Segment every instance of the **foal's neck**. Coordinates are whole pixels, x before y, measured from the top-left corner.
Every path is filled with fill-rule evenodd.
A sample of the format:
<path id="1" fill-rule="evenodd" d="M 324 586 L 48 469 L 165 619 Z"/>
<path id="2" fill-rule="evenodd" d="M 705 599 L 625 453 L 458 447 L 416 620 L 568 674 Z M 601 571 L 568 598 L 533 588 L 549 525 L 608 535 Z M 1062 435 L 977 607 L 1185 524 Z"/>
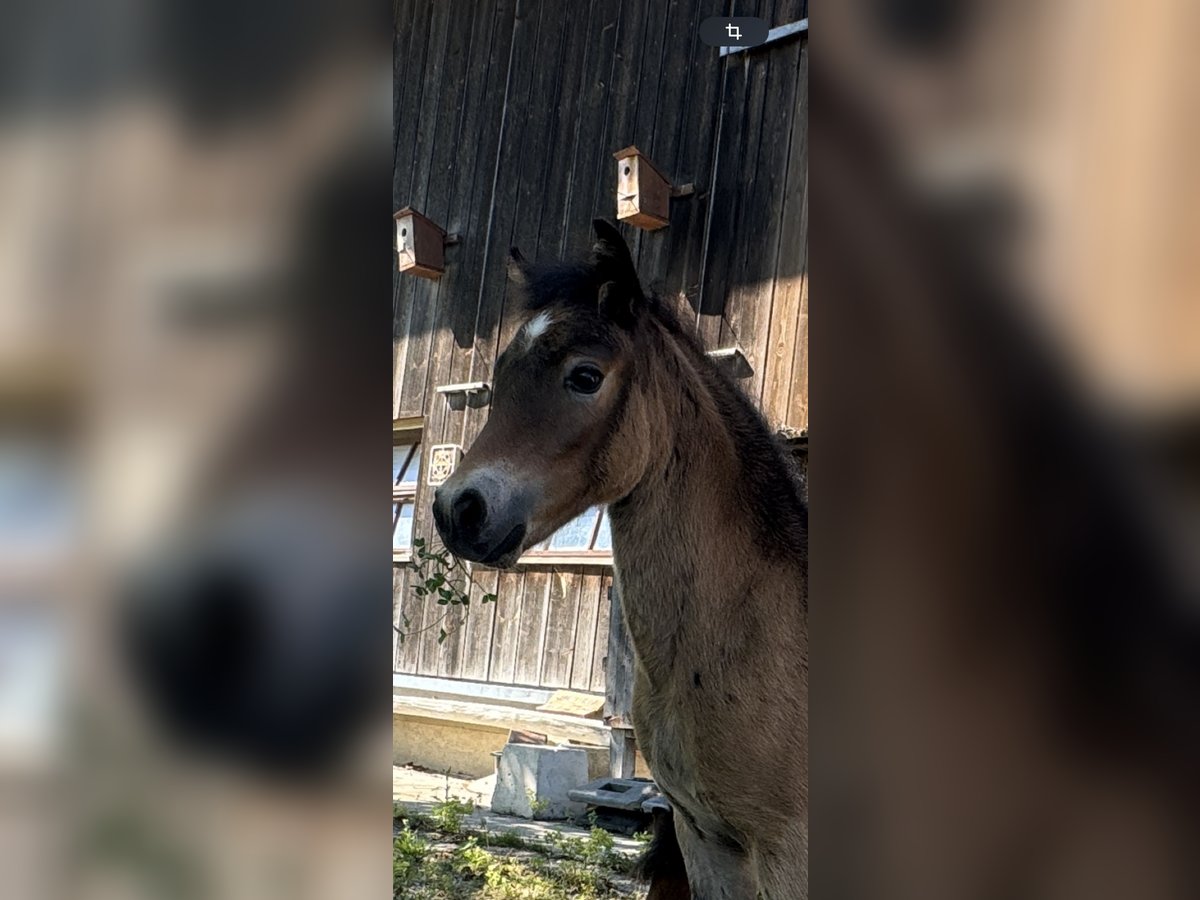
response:
<path id="1" fill-rule="evenodd" d="M 767 435 L 752 431 L 763 426 L 733 385 L 725 384 L 703 356 L 679 339 L 663 335 L 663 367 L 648 373 L 641 389 L 661 429 L 653 437 L 659 443 L 649 466 L 633 492 L 610 508 L 616 566 L 627 621 L 640 662 L 661 677 L 675 665 L 674 654 L 688 635 L 704 641 L 700 628 L 729 628 L 726 599 L 750 578 L 756 555 L 756 530 L 749 511 L 758 500 L 752 493 L 763 486 L 745 482 L 746 453 L 762 452 L 762 446 L 744 446 L 748 427 L 760 443 Z"/>

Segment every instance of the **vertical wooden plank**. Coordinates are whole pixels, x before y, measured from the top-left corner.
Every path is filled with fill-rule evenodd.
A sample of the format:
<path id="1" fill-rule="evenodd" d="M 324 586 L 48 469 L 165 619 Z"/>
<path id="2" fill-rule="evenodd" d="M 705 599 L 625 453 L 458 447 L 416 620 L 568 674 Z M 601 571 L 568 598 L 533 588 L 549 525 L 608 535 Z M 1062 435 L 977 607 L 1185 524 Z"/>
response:
<path id="1" fill-rule="evenodd" d="M 468 113 L 474 109 L 465 101 L 468 88 L 483 89 L 483 81 L 474 73 L 490 64 L 476 51 L 486 47 L 489 30 L 494 24 L 494 17 L 458 15 L 453 19 L 442 74 L 448 83 L 437 100 L 443 111 L 432 139 L 429 179 L 423 202 L 430 216 L 440 223 L 450 223 L 466 214 L 471 198 L 465 184 L 473 180 L 472 159 L 468 154 L 460 154 L 460 142 Z M 462 279 L 460 245 L 449 252 L 447 270 L 438 283 L 438 317 L 426 377 L 441 370 L 452 351 L 452 337 L 440 308 L 457 302 Z M 442 676 L 458 677 L 466 631 L 473 626 L 475 618 L 470 610 L 454 610 L 451 615 L 446 639 L 440 644 L 429 645 L 437 657 L 437 673 Z M 436 383 L 425 388 L 428 404 L 426 454 L 429 447 L 444 440 L 445 422 L 451 414 L 442 398 L 436 395 Z M 429 490 L 421 509 L 423 525 L 432 530 Z M 481 612 L 478 618 L 485 619 L 491 614 L 490 610 Z M 483 593 L 472 587 L 469 596 Z"/>
<path id="2" fill-rule="evenodd" d="M 634 777 L 636 766 L 636 740 L 632 727 L 613 727 L 610 732 L 610 777 L 624 779 Z"/>
<path id="3" fill-rule="evenodd" d="M 406 323 L 406 330 L 402 340 L 405 345 L 396 414 L 402 416 L 418 416 L 423 414 L 427 407 L 428 376 L 435 331 L 433 324 L 436 320 L 440 286 L 438 282 L 400 273 L 400 313 Z"/>
<path id="4" fill-rule="evenodd" d="M 393 210 L 399 209 L 407 200 L 412 184 L 413 168 L 411 164 L 422 111 L 419 101 L 424 80 L 426 55 L 433 4 L 419 0 L 402 0 L 394 9 L 393 76 L 394 161 L 393 168 Z M 410 319 L 416 304 L 414 294 L 418 289 L 414 279 L 404 277 L 397 273 L 393 261 L 393 317 L 399 332 L 395 358 L 397 369 L 393 395 L 393 415 L 420 415 L 423 399 L 418 392 L 409 392 L 406 398 L 404 389 L 408 368 Z"/>
<path id="5" fill-rule="evenodd" d="M 552 573 L 548 601 L 542 666 L 539 682 L 543 687 L 566 688 L 570 686 L 572 667 L 575 654 L 578 611 L 584 577 L 581 569 L 557 569 Z"/>
<path id="6" fill-rule="evenodd" d="M 613 53 L 613 67 L 609 83 L 610 95 L 606 104 L 605 119 L 602 134 L 598 135 L 599 145 L 604 149 L 597 162 L 597 170 L 592 177 L 592 208 L 606 218 L 615 219 L 616 203 L 613 187 L 614 163 L 612 153 L 632 142 L 633 116 L 636 110 L 637 82 L 644 38 L 647 10 L 654 0 L 622 0 Z M 591 244 L 590 222 L 586 246 Z"/>
<path id="7" fill-rule="evenodd" d="M 657 67 L 658 57 L 648 57 L 646 50 L 648 40 L 661 42 L 661 27 L 657 36 L 653 34 L 653 22 L 662 20 L 655 12 L 656 7 L 661 8 L 662 4 L 653 0 L 623 0 L 622 19 L 616 49 L 616 65 L 612 89 L 614 102 L 610 104 L 607 143 L 610 161 L 612 152 L 637 141 L 637 115 L 643 63 Z"/>
<path id="8" fill-rule="evenodd" d="M 409 194 L 400 202 L 413 205 L 444 228 L 448 218 L 457 133 L 461 120 L 462 108 L 458 100 L 465 82 L 472 29 L 468 21 L 457 17 L 451 27 L 452 3 L 438 3 L 431 21 L 430 51 L 426 61 L 426 89 L 420 98 L 421 110 L 411 165 L 412 170 Z M 447 273 L 436 281 L 401 275 L 404 280 L 416 282 L 411 289 L 406 359 L 399 405 L 403 410 L 428 409 L 429 377 L 433 353 L 437 343 L 436 328 L 442 296 L 450 297 L 456 281 L 453 276 L 457 256 L 451 255 Z"/>
<path id="9" fill-rule="evenodd" d="M 660 98 L 664 90 L 665 27 L 672 7 L 677 5 L 677 0 L 653 0 L 646 4 L 641 53 L 638 58 L 638 72 L 635 82 L 636 102 L 632 105 L 633 114 L 628 126 L 628 140 L 622 139 L 610 152 L 633 143 L 658 162 L 655 151 L 655 130 Z M 641 244 L 650 238 L 651 234 L 641 229 L 635 229 L 629 239 L 635 263 L 639 260 Z M 667 170 L 668 178 L 675 174 Z"/>
<path id="10" fill-rule="evenodd" d="M 442 677 L 458 677 L 461 654 L 461 645 L 464 639 L 464 632 L 473 614 L 472 610 L 461 605 L 455 605 L 449 608 L 441 607 L 448 614 L 445 625 L 446 637 L 444 641 L 433 644 L 434 664 L 435 674 Z M 471 599 L 476 590 L 464 575 L 458 575 L 453 581 L 456 587 Z"/>
<path id="11" fill-rule="evenodd" d="M 460 36 L 469 32 L 461 27 L 450 29 L 451 3 L 432 3 L 423 79 L 423 85 L 419 100 L 420 109 L 417 119 L 417 130 L 411 163 L 412 170 L 409 197 L 400 199 L 417 207 L 438 222 L 437 210 L 428 209 L 428 187 L 433 166 L 439 125 L 457 117 L 457 110 L 446 108 L 441 102 L 445 88 L 454 84 L 457 73 L 447 67 L 448 52 L 451 31 Z"/>
<path id="12" fill-rule="evenodd" d="M 639 135 L 647 130 L 651 132 L 647 153 L 677 185 L 692 179 L 691 173 L 678 171 L 679 151 L 685 116 L 694 79 L 697 45 L 702 46 L 698 40 L 699 22 L 696 18 L 700 8 L 696 0 L 672 0 L 667 5 L 663 31 L 667 38 L 661 47 L 659 68 L 652 88 L 642 87 L 643 99 L 639 108 Z M 670 233 L 677 220 L 677 208 L 694 202 L 694 198 L 671 201 L 671 224 L 668 228 L 642 234 L 637 259 L 639 272 L 645 283 L 657 290 L 666 290 L 667 252 L 674 242 Z M 654 104 L 644 102 L 647 92 L 654 96 Z M 643 116 L 652 109 L 649 120 L 644 122 Z"/>
<path id="13" fill-rule="evenodd" d="M 800 277 L 800 309 L 794 346 L 791 389 L 787 424 L 800 431 L 807 432 L 809 427 L 808 354 L 809 326 L 808 327 L 809 303 L 808 279 L 806 270 Z"/>
<path id="14" fill-rule="evenodd" d="M 604 197 L 596 184 L 611 184 L 613 160 L 604 133 L 612 97 L 613 74 L 618 60 L 615 48 L 623 11 L 620 0 L 592 0 L 580 88 L 580 99 L 575 131 L 573 160 L 568 180 L 561 228 L 563 236 L 559 252 L 564 258 L 583 256 L 592 244 L 591 220 L 599 216 L 615 215 L 615 201 L 597 205 Z"/>
<path id="15" fill-rule="evenodd" d="M 632 711 L 634 672 L 634 655 L 622 611 L 619 591 L 615 584 L 608 589 L 610 608 L 605 674 L 605 695 L 604 718 L 612 727 L 610 735 L 610 776 L 620 778 L 633 777 L 636 761 L 636 743 L 633 732 Z"/>
<path id="16" fill-rule="evenodd" d="M 416 135 L 408 201 L 418 205 L 439 223 L 448 223 L 469 199 L 469 193 L 457 187 L 460 180 L 469 180 L 474 173 L 461 168 L 457 145 L 467 113 L 467 105 L 454 102 L 462 90 L 483 89 L 492 59 L 470 53 L 470 45 L 487 46 L 492 17 L 469 18 L 455 12 L 451 4 L 439 4 L 426 41 L 442 49 L 436 57 L 436 78 L 446 84 L 412 101 L 425 108 L 416 111 L 423 126 Z M 438 282 L 406 277 L 411 305 L 405 342 L 405 368 L 399 407 L 406 414 L 425 414 L 421 453 L 427 459 L 429 446 L 440 442 L 444 401 L 434 393 L 437 372 L 447 354 L 445 324 L 457 299 L 458 268 L 451 256 L 446 274 Z M 436 641 L 441 626 L 454 636 L 446 641 L 452 645 L 458 640 L 457 613 L 447 616 L 443 625 L 432 625 L 448 611 L 429 599 L 422 605 L 416 667 L 422 674 L 437 674 L 446 667 L 441 658 L 446 646 Z M 436 543 L 428 498 L 429 490 L 422 485 L 417 498 L 414 533 Z M 450 91 L 448 104 L 442 104 L 443 90 Z M 400 156 L 397 168 L 405 163 Z"/>
<path id="17" fill-rule="evenodd" d="M 548 165 L 542 188 L 542 199 L 535 245 L 529 248 L 535 257 L 562 257 L 566 237 L 563 220 L 572 188 L 571 177 L 579 149 L 581 113 L 581 105 L 585 99 L 585 78 L 589 55 L 595 52 L 595 38 L 589 32 L 595 0 L 580 1 L 577 15 L 574 7 L 560 9 L 563 32 L 557 70 L 555 108 L 551 111 L 547 144 Z"/>
<path id="18" fill-rule="evenodd" d="M 397 118 L 393 179 L 393 207 L 398 210 L 402 206 L 411 188 L 413 174 L 412 161 L 422 114 L 436 111 L 423 109 L 421 102 L 434 3 L 423 0 L 414 0 L 411 10 L 411 16 L 407 23 L 401 23 L 398 46 L 394 46 L 394 53 L 400 52 L 402 58 L 394 59 L 394 73 L 399 66 L 403 72 L 403 80 L 394 85 L 394 108 Z"/>
<path id="19" fill-rule="evenodd" d="M 556 125 L 566 125 L 557 121 L 558 94 L 565 78 L 563 52 L 566 42 L 567 24 L 572 17 L 567 6 L 547 2 L 540 7 L 534 61 L 520 134 L 520 151 L 508 159 L 502 177 L 515 187 L 514 200 L 498 212 L 494 225 L 495 233 L 489 252 L 490 264 L 504 290 L 500 292 L 500 315 L 494 338 L 481 326 L 480 334 L 490 336 L 479 344 L 473 378 L 489 378 L 496 358 L 511 340 L 525 316 L 519 300 L 519 293 L 505 283 L 505 263 L 510 246 L 518 246 L 528 255 L 536 258 L 544 211 L 556 202 L 548 180 L 552 169 Z M 468 415 L 469 428 L 482 427 L 483 415 Z"/>
<path id="20" fill-rule="evenodd" d="M 722 58 L 723 67 L 714 154 L 709 189 L 710 194 L 708 207 L 711 212 L 706 223 L 704 257 L 697 304 L 699 335 L 710 350 L 718 347 L 721 323 L 727 297 L 730 265 L 739 234 L 737 226 L 738 197 L 742 186 L 741 164 L 745 154 L 748 105 L 745 101 L 748 90 L 749 52 Z"/>
<path id="21" fill-rule="evenodd" d="M 633 650 L 625 624 L 619 591 L 614 586 L 609 589 L 610 604 L 608 636 L 605 670 L 605 719 L 618 726 L 631 726 L 634 667 Z"/>
<path id="22" fill-rule="evenodd" d="M 593 570 L 585 569 L 580 580 L 580 595 L 575 632 L 574 649 L 569 685 L 571 689 L 581 691 L 591 691 L 593 663 L 596 641 L 597 617 L 600 601 L 600 584 L 603 576 Z"/>
<path id="23" fill-rule="evenodd" d="M 473 22 L 469 56 L 468 80 L 457 131 L 447 153 L 453 167 L 449 191 L 451 199 L 446 216 L 446 230 L 460 234 L 460 243 L 448 252 L 450 263 L 440 282 L 448 301 L 440 307 L 435 329 L 436 339 L 426 390 L 430 412 L 425 426 L 431 443 L 443 442 L 457 430 L 459 413 L 449 412 L 443 398 L 435 394 L 436 386 L 454 381 L 455 361 L 463 354 L 470 355 L 482 274 L 481 265 L 492 201 L 492 177 L 504 120 L 514 25 L 512 0 L 499 0 L 493 13 L 475 14 L 470 3 L 459 2 L 458 19 Z"/>
<path id="24" fill-rule="evenodd" d="M 466 67 L 466 102 L 442 118 L 448 129 L 440 134 L 439 146 L 447 148 L 450 168 L 432 168 L 433 178 L 426 197 L 444 211 L 446 228 L 462 233 L 462 241 L 448 256 L 447 271 L 436 284 L 436 294 L 419 294 L 420 315 L 429 335 L 429 348 L 421 378 L 421 397 L 425 418 L 421 449 L 427 461 L 429 447 L 442 441 L 448 411 L 444 399 L 435 390 L 448 370 L 455 347 L 451 324 L 458 318 L 474 318 L 474 308 L 464 309 L 464 299 L 476 295 L 472 283 L 471 229 L 462 230 L 462 222 L 473 214 L 485 216 L 489 196 L 475 191 L 479 165 L 486 165 L 501 123 L 509 51 L 504 0 L 498 3 L 494 14 L 467 15 L 464 0 L 458 0 L 454 17 L 456 23 L 470 23 L 469 47 L 480 48 L 479 54 L 469 50 L 463 61 Z M 414 533 L 437 545 L 427 490 L 420 496 L 414 521 Z M 431 662 L 436 673 L 441 649 L 436 643 L 436 629 L 428 628 L 421 637 L 421 658 Z M 431 601 L 423 612 L 428 622 L 444 611 Z M 413 356 L 425 338 L 410 336 L 409 356 Z M 460 136 L 470 132 L 475 138 L 462 147 Z M 443 296 L 447 302 L 432 305 Z M 461 636 L 453 637 L 455 647 Z"/>
<path id="25" fill-rule="evenodd" d="M 510 243 L 522 173 L 521 147 L 526 131 L 528 111 L 532 102 L 531 91 L 535 61 L 538 57 L 537 37 L 542 3 L 537 0 L 524 0 L 519 4 L 521 18 L 512 17 L 512 41 L 507 85 L 495 154 L 490 156 L 481 173 L 482 215 L 473 227 L 478 233 L 471 252 L 476 256 L 479 266 L 473 313 L 454 320 L 454 352 L 448 378 L 456 382 L 488 380 L 496 354 L 499 327 L 507 288 L 504 261 Z M 469 447 L 486 419 L 486 409 L 469 408 L 456 414 L 448 425 L 447 440 Z"/>
<path id="26" fill-rule="evenodd" d="M 769 349 L 769 340 L 778 261 L 781 251 L 781 218 L 786 197 L 789 144 L 794 134 L 795 98 L 798 87 L 802 38 L 788 41 L 761 53 L 762 75 L 756 74 L 756 90 L 760 76 L 764 84 L 760 109 L 755 110 L 752 91 L 752 115 L 759 119 L 758 134 L 749 140 L 758 146 L 746 165 L 753 173 L 744 190 L 740 230 L 743 236 L 731 276 L 735 288 L 730 294 L 721 337 L 722 346 L 741 345 L 754 372 L 741 383 L 747 395 L 757 403 L 761 403 Z"/>
<path id="27" fill-rule="evenodd" d="M 406 78 L 408 55 L 408 35 L 409 23 L 412 16 L 411 0 L 397 0 L 393 5 L 393 113 L 392 120 L 393 166 L 395 166 L 395 157 L 399 135 L 402 108 L 401 99 Z M 393 204 L 396 199 L 394 189 Z M 397 208 L 394 204 L 393 210 Z"/>
<path id="28" fill-rule="evenodd" d="M 394 269 L 392 274 L 393 284 L 393 382 L 392 413 L 394 419 L 403 415 L 420 416 L 420 410 L 402 412 L 401 401 L 404 385 L 404 374 L 406 370 L 408 342 L 407 336 L 412 305 L 406 302 L 409 286 L 405 285 L 400 273 Z"/>
<path id="29" fill-rule="evenodd" d="M 636 83 L 636 108 L 629 141 L 620 144 L 635 143 L 653 158 L 656 151 L 655 138 L 657 119 L 666 84 L 679 77 L 677 73 L 667 72 L 664 64 L 670 54 L 667 49 L 672 45 L 690 46 L 686 33 L 673 35 L 673 38 L 685 38 L 667 43 L 667 24 L 679 8 L 680 0 L 659 0 L 646 4 L 644 31 L 642 49 L 637 60 L 639 71 Z"/>
<path id="30" fill-rule="evenodd" d="M 496 610 L 496 603 L 483 604 L 481 596 L 485 593 L 496 593 L 499 579 L 499 573 L 476 566 L 474 570 L 474 579 L 478 587 L 473 590 L 471 597 L 471 611 L 460 642 L 460 658 L 458 666 L 458 677 L 477 680 L 487 680 Z"/>
<path id="31" fill-rule="evenodd" d="M 717 127 L 720 110 L 725 63 L 718 51 L 696 41 L 689 78 L 688 107 L 681 124 L 682 129 L 675 167 L 677 175 L 694 183 L 697 191 L 690 199 L 672 204 L 670 225 L 667 229 L 666 271 L 663 292 L 678 298 L 685 298 L 695 311 L 698 322 L 707 223 L 713 201 L 710 191 L 713 167 L 715 163 Z M 696 20 L 701 21 L 709 16 L 730 14 L 731 0 L 699 0 Z"/>
<path id="32" fill-rule="evenodd" d="M 747 273 L 747 254 L 762 252 L 765 234 L 761 212 L 755 204 L 760 200 L 760 176 L 756 164 L 761 143 L 767 82 L 775 47 L 738 54 L 735 66 L 741 71 L 742 91 L 737 100 L 743 104 L 740 137 L 735 145 L 730 145 L 730 156 L 721 160 L 724 180 L 733 192 L 727 214 L 714 221 L 710 246 L 712 278 L 707 285 L 724 295 L 718 329 L 705 335 L 715 341 L 709 349 L 742 346 L 749 356 L 753 348 L 746 347 L 750 337 L 731 329 L 731 323 L 740 308 L 744 313 L 745 324 L 752 327 L 755 314 L 755 287 Z"/>
<path id="33" fill-rule="evenodd" d="M 423 627 L 425 607 L 424 599 L 416 597 L 410 588 L 410 574 L 399 568 L 394 568 L 394 583 L 398 584 L 398 590 L 400 594 L 400 609 L 402 614 L 408 617 L 409 623 L 407 627 L 400 625 L 407 633 L 405 640 L 398 645 L 396 670 L 410 674 L 417 674 L 419 670 L 421 635 L 418 631 Z"/>
<path id="34" fill-rule="evenodd" d="M 609 638 L 609 630 L 611 618 L 611 599 L 609 589 L 614 581 L 609 573 L 601 577 L 599 601 L 597 609 L 597 625 L 593 653 L 593 660 L 591 678 L 591 692 L 604 693 L 606 689 L 606 667 L 608 658 Z"/>
<path id="35" fill-rule="evenodd" d="M 808 265 L 807 253 L 809 220 L 808 211 L 808 151 L 807 132 L 808 110 L 807 98 L 808 68 L 808 49 L 806 40 L 801 57 L 801 78 L 805 88 L 802 93 L 803 107 L 798 116 L 805 124 L 805 140 L 798 149 L 795 165 L 803 178 L 800 201 L 800 220 L 795 237 L 786 236 L 798 257 L 791 267 L 798 273 L 782 283 L 785 290 L 799 292 L 799 312 L 792 346 L 793 354 L 790 381 L 790 393 L 785 424 L 799 431 L 807 432 L 809 424 L 808 364 L 809 314 Z"/>
<path id="36" fill-rule="evenodd" d="M 525 572 L 501 572 L 498 585 L 498 599 L 495 614 L 495 623 L 488 676 L 489 681 L 513 684 L 524 590 Z"/>
<path id="37" fill-rule="evenodd" d="M 513 679 L 515 683 L 526 685 L 538 685 L 541 665 L 546 611 L 551 580 L 549 572 L 543 569 L 532 569 L 526 572 L 520 622 L 517 634 L 517 644 Z"/>
<path id="38" fill-rule="evenodd" d="M 798 76 L 791 117 L 792 128 L 780 216 L 777 259 L 768 352 L 764 361 L 764 377 L 762 408 L 770 423 L 776 427 L 787 426 L 799 429 L 807 425 L 792 414 L 790 403 L 796 376 L 795 368 L 803 283 L 807 264 L 807 46 L 801 46 L 798 62 Z M 806 372 L 801 376 L 806 383 Z"/>
<path id="39" fill-rule="evenodd" d="M 402 122 L 402 101 L 407 78 L 409 56 L 410 24 L 413 15 L 412 0 L 394 0 L 393 10 L 393 210 L 399 208 L 400 187 L 397 183 L 396 160 Z M 393 417 L 398 416 L 402 387 L 406 344 L 402 339 L 407 330 L 408 304 L 401 308 L 401 278 L 393 265 L 393 410 Z"/>
<path id="40" fill-rule="evenodd" d="M 403 602 L 407 595 L 406 586 L 406 571 L 393 563 L 393 662 L 393 671 L 400 671 L 400 655 L 401 645 L 397 629 L 403 630 L 402 618 L 401 618 Z"/>

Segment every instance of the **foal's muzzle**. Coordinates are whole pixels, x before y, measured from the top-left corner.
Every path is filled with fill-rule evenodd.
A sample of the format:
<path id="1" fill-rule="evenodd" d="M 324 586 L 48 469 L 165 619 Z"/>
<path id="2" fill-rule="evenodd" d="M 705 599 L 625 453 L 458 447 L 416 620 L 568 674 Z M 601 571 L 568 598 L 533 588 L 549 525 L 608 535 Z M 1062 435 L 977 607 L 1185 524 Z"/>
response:
<path id="1" fill-rule="evenodd" d="M 530 505 L 506 478 L 484 471 L 474 471 L 462 480 L 453 478 L 435 492 L 433 512 L 436 527 L 447 548 L 457 557 L 503 568 L 513 564 L 520 553 L 526 533 Z"/>

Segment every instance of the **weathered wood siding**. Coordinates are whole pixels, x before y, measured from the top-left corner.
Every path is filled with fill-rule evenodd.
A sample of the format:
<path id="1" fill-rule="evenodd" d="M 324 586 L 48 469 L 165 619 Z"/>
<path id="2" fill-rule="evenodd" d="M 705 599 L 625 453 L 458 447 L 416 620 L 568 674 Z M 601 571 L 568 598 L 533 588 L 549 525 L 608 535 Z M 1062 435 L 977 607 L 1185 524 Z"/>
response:
<path id="1" fill-rule="evenodd" d="M 486 420 L 487 409 L 450 410 L 435 386 L 488 379 L 495 358 L 521 321 L 503 272 L 505 253 L 514 244 L 533 259 L 586 253 L 595 215 L 615 217 L 615 151 L 634 143 L 678 184 L 695 183 L 695 196 L 672 201 L 669 227 L 652 233 L 625 228 L 645 282 L 689 309 L 711 349 L 739 345 L 755 370 L 744 385 L 777 427 L 807 429 L 807 37 L 723 58 L 696 38 L 701 20 L 731 14 L 722 0 L 597 0 L 568 4 L 546 0 L 395 0 L 393 208 L 411 205 L 461 240 L 447 249 L 445 275 L 438 281 L 394 275 L 394 417 L 424 417 L 423 448 L 439 443 L 471 444 Z M 402 570 L 396 569 L 396 616 L 408 615 L 414 635 L 396 648 L 397 671 L 603 692 L 611 572 L 596 567 L 537 567 L 480 579 L 500 596 L 495 605 L 473 604 L 467 623 L 438 645 L 436 628 L 420 631 L 445 610 L 410 597 Z M 775 26 L 807 16 L 805 0 L 766 0 L 737 4 L 737 15 L 759 15 Z M 428 501 L 419 496 L 415 534 L 433 534 Z"/>

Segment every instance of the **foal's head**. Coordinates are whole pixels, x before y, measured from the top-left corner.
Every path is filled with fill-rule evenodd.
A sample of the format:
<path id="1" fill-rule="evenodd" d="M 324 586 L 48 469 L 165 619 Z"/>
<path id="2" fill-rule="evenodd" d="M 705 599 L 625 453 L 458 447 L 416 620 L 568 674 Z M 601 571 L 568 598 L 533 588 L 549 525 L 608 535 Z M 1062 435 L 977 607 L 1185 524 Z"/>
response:
<path id="1" fill-rule="evenodd" d="M 642 391 L 634 390 L 634 373 L 646 360 L 652 307 L 641 288 L 627 245 L 613 224 L 595 220 L 596 243 L 589 261 L 575 264 L 531 265 L 514 248 L 509 273 L 525 295 L 530 316 L 496 362 L 490 419 L 455 474 L 435 493 L 434 519 L 446 546 L 457 556 L 499 567 L 511 566 L 526 548 L 540 542 L 591 505 L 615 502 L 631 492 L 647 466 L 654 427 Z"/>

